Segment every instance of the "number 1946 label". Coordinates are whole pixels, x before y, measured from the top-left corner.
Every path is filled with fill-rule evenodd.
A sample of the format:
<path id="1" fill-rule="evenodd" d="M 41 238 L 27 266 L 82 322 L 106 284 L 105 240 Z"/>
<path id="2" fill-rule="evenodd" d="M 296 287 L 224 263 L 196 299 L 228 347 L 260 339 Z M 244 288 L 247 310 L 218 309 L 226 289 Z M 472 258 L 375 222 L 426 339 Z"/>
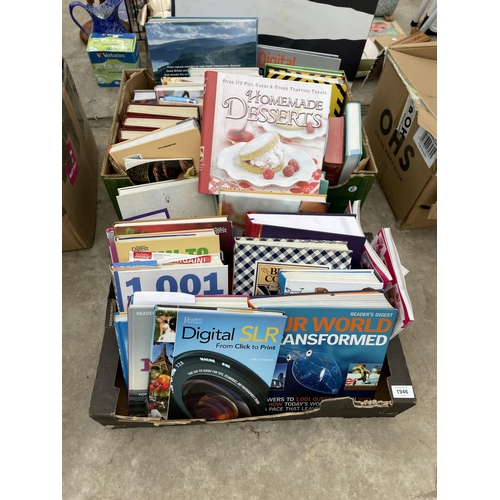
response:
<path id="1" fill-rule="evenodd" d="M 411 385 L 399 385 L 397 386 L 392 386 L 392 394 L 394 398 L 415 398 L 413 388 Z"/>

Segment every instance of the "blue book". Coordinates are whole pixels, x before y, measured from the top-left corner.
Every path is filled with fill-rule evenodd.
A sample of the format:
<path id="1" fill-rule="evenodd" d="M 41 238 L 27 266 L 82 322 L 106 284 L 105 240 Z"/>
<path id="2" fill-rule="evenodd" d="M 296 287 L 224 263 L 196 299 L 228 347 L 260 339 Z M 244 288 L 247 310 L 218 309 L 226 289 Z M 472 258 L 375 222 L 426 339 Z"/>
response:
<path id="1" fill-rule="evenodd" d="M 177 313 L 174 356 L 171 380 L 168 419 L 191 419 L 222 420 L 262 415 L 264 414 L 285 325 L 286 318 L 282 313 L 272 312 L 265 313 L 253 311 L 199 310 L 179 309 Z"/>
<path id="2" fill-rule="evenodd" d="M 128 390 L 128 321 L 127 314 L 116 312 L 118 313 L 114 313 L 114 324 L 116 333 L 118 348 L 124 380 Z"/>
<path id="3" fill-rule="evenodd" d="M 288 317 L 271 386 L 266 413 L 273 413 L 303 411 L 318 408 L 323 399 L 348 396 L 357 399 L 373 399 L 377 386 L 398 311 L 390 305 L 382 292 L 348 292 L 328 295 L 319 294 L 268 296 L 251 297 L 249 304 L 259 310 L 279 310 L 284 312 Z"/>

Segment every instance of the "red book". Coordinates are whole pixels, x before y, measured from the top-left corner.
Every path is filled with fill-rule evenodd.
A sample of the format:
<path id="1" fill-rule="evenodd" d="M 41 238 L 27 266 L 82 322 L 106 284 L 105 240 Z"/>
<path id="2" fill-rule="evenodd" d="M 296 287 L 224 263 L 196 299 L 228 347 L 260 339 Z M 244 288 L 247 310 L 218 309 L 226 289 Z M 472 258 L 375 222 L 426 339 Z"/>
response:
<path id="1" fill-rule="evenodd" d="M 330 116 L 329 119 L 329 127 L 326 148 L 323 163 L 323 170 L 326 173 L 325 178 L 331 187 L 337 183 L 344 161 L 345 137 L 345 115 L 336 117 Z"/>

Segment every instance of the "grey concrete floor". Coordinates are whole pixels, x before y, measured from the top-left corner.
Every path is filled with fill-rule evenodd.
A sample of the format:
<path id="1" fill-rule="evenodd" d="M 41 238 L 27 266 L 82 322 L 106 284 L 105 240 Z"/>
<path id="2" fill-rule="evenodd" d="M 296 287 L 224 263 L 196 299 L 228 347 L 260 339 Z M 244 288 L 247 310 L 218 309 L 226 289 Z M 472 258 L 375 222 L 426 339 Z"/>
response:
<path id="1" fill-rule="evenodd" d="M 400 336 L 418 401 L 416 406 L 394 418 L 318 419 L 308 421 L 260 422 L 213 426 L 171 427 L 147 429 L 107 429 L 90 418 L 88 411 L 102 339 L 109 278 L 109 253 L 104 231 L 117 219 L 101 178 L 98 178 L 97 224 L 94 244 L 90 249 L 62 253 L 62 497 L 69 500 L 106 499 L 129 499 L 153 495 L 160 498 L 194 499 L 284 499 L 322 498 L 386 500 L 422 499 L 437 498 L 437 228 L 398 230 L 395 218 L 382 190 L 376 181 L 369 194 L 361 215 L 364 230 L 375 233 L 382 227 L 391 227 L 403 265 L 408 268 L 407 282 L 416 320 Z M 68 0 L 62 0 L 62 54 L 67 60 L 85 110 L 91 121 L 100 154 L 97 168 L 99 172 L 106 146 L 118 90 L 98 88 L 77 27 L 69 17 Z M 400 0 L 394 16 L 406 33 L 410 34 L 410 22 L 421 0 Z M 353 96 L 368 106 L 377 82 L 361 86 L 362 80 L 356 80 L 352 88 Z"/>

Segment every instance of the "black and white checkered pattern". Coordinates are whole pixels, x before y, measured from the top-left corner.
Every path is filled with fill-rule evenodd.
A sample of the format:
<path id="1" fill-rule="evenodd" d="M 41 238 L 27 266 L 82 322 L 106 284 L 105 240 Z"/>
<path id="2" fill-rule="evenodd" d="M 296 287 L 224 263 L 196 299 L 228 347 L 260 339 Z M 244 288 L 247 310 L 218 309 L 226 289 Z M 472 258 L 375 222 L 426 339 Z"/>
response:
<path id="1" fill-rule="evenodd" d="M 297 243 L 303 241 L 311 244 L 311 240 L 299 240 L 264 238 L 252 238 L 235 238 L 234 257 L 233 294 L 253 294 L 255 263 L 259 261 L 303 264 L 327 265 L 332 269 L 350 269 L 352 250 L 343 251 L 334 249 L 330 250 L 306 247 L 286 246 L 289 242 Z M 269 240 L 283 243 L 277 246 L 268 245 Z M 337 243 L 339 242 L 312 240 L 323 243 Z"/>

